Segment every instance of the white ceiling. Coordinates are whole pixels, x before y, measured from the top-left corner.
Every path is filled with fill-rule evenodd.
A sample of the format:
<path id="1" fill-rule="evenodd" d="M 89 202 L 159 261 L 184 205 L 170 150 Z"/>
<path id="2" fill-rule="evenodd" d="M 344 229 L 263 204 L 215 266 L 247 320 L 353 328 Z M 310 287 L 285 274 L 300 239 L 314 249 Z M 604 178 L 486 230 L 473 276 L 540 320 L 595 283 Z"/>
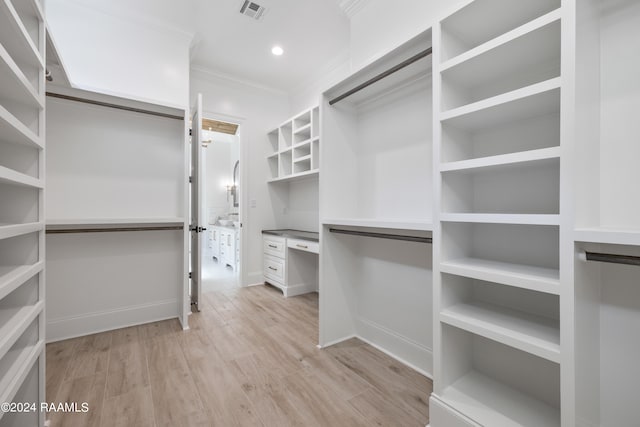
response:
<path id="1" fill-rule="evenodd" d="M 83 0 L 84 3 L 109 12 L 121 15 L 126 14 L 136 19 L 194 34 L 194 43 L 191 54 L 191 63 L 193 67 L 285 91 L 289 91 L 305 83 L 330 67 L 348 59 L 349 39 L 349 19 L 343 10 L 346 0 L 252 0 L 268 9 L 260 22 L 240 14 L 242 0 L 125 0 Z M 282 46 L 285 52 L 281 57 L 272 56 L 271 49 L 275 44 Z"/>

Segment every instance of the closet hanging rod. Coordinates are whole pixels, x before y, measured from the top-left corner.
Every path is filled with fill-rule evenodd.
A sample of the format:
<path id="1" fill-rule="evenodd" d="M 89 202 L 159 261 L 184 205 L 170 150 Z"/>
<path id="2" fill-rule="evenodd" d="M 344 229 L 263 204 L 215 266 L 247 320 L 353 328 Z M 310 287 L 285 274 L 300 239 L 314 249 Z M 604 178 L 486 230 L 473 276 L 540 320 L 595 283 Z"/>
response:
<path id="1" fill-rule="evenodd" d="M 585 251 L 580 254 L 580 259 L 587 261 L 594 261 L 608 263 L 622 264 L 629 265 L 640 266 L 640 256 L 634 256 L 613 254 L 590 252 Z"/>
<path id="2" fill-rule="evenodd" d="M 78 97 L 50 92 L 46 92 L 46 96 L 56 98 L 99 106 L 133 112 L 166 118 L 174 119 L 183 121 L 184 117 L 167 113 L 163 113 L 132 107 L 115 104 Z"/>
<path id="3" fill-rule="evenodd" d="M 370 237 L 387 239 L 396 240 L 416 242 L 430 244 L 432 243 L 432 237 L 424 237 L 401 235 L 382 233 L 360 231 L 329 228 L 329 231 L 333 233 L 352 235 Z"/>
<path id="4" fill-rule="evenodd" d="M 375 83 L 404 68 L 413 63 L 432 54 L 432 47 L 430 47 L 425 50 L 417 54 L 395 66 L 381 73 L 337 97 L 329 101 L 329 105 L 333 105 L 338 102 L 350 96 Z"/>
<path id="5" fill-rule="evenodd" d="M 183 226 L 151 226 L 147 227 L 135 227 L 101 228 L 76 228 L 54 229 L 47 229 L 45 234 L 61 234 L 84 233 L 120 232 L 141 231 L 162 231 L 183 230 Z"/>

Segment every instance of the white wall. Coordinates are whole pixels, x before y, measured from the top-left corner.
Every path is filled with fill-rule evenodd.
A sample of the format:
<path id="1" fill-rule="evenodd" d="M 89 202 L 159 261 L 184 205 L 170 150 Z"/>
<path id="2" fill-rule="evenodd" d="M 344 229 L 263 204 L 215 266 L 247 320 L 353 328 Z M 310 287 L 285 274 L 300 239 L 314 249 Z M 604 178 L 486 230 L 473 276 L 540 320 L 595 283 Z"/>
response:
<path id="1" fill-rule="evenodd" d="M 432 26 L 434 22 L 456 8 L 471 0 L 397 0 L 393 1 L 383 0 L 369 0 L 366 5 L 351 18 L 351 58 L 352 70 L 357 70 L 397 46 Z"/>
<path id="2" fill-rule="evenodd" d="M 203 93 L 203 115 L 207 117 L 232 121 L 240 121 L 241 142 L 244 146 L 241 156 L 241 201 L 249 201 L 243 208 L 245 217 L 243 222 L 245 275 L 241 279 L 242 286 L 262 282 L 262 230 L 277 227 L 277 212 L 282 212 L 282 201 L 276 192 L 270 192 L 266 183 L 267 171 L 267 133 L 288 117 L 290 108 L 287 94 L 243 83 L 195 69 L 191 73 L 191 100 L 198 93 Z"/>
<path id="3" fill-rule="evenodd" d="M 47 0 L 47 18 L 51 34 L 57 45 L 73 87 L 148 102 L 185 108 L 188 104 L 189 88 L 189 49 L 192 37 L 184 32 L 134 21 L 124 15 L 108 13 L 75 0 Z"/>

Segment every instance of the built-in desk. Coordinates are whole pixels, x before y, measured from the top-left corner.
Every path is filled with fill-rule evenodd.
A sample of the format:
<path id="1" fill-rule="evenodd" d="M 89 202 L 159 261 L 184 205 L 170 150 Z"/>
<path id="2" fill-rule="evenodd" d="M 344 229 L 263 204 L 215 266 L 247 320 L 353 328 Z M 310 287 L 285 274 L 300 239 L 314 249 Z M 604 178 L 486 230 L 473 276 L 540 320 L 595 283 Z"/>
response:
<path id="1" fill-rule="evenodd" d="M 296 230 L 285 229 L 281 230 L 263 230 L 263 269 L 264 281 L 277 287 L 282 290 L 285 297 L 293 296 L 316 291 L 318 290 L 318 265 L 319 243 L 319 233 Z"/>

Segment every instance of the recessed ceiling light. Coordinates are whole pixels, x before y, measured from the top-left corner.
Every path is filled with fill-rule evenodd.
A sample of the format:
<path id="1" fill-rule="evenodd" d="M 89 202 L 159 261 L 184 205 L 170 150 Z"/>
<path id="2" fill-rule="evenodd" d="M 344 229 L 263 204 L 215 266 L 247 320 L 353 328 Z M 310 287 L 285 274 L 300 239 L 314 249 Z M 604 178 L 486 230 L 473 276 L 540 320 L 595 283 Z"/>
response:
<path id="1" fill-rule="evenodd" d="M 279 56 L 283 55 L 284 51 L 282 47 L 278 46 L 274 46 L 272 49 L 272 54 Z"/>

